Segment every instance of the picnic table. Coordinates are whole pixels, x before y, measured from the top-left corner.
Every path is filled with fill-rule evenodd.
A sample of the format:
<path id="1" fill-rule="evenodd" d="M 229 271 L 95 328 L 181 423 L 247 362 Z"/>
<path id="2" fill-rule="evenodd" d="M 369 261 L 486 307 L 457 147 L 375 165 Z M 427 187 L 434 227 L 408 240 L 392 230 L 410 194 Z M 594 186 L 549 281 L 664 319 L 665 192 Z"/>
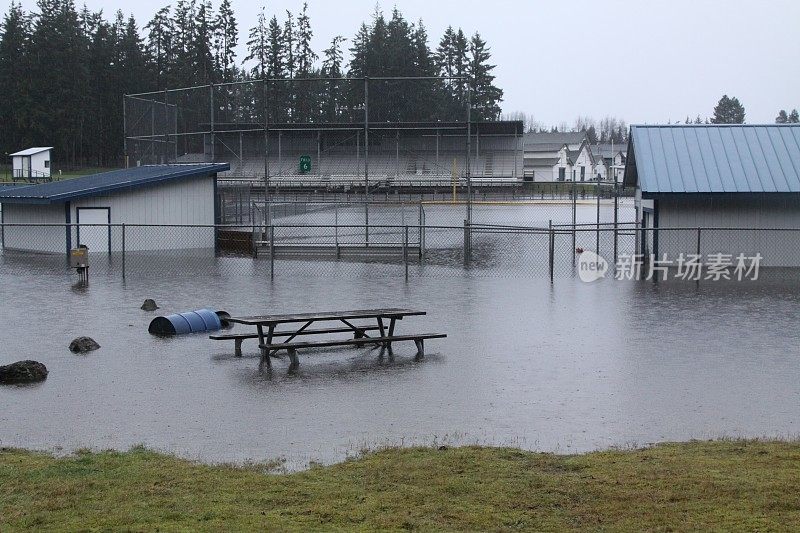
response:
<path id="1" fill-rule="evenodd" d="M 298 368 L 297 349 L 343 346 L 361 346 L 369 344 L 381 347 L 381 355 L 386 350 L 392 355 L 392 342 L 414 341 L 417 347 L 417 357 L 424 357 L 424 340 L 447 337 L 440 333 L 424 333 L 401 335 L 395 335 L 396 323 L 406 317 L 426 315 L 424 311 L 407 309 L 388 308 L 360 310 L 231 317 L 228 322 L 256 327 L 256 333 L 217 335 L 209 336 L 214 340 L 235 340 L 237 355 L 241 356 L 241 341 L 250 338 L 258 338 L 262 364 L 271 365 L 270 358 L 282 351 L 288 352 L 292 368 Z M 299 337 L 326 335 L 352 333 L 354 338 L 344 339 L 330 339 L 294 341 Z M 314 324 L 335 322 L 337 327 L 311 328 Z M 276 339 L 285 339 L 281 343 Z"/>

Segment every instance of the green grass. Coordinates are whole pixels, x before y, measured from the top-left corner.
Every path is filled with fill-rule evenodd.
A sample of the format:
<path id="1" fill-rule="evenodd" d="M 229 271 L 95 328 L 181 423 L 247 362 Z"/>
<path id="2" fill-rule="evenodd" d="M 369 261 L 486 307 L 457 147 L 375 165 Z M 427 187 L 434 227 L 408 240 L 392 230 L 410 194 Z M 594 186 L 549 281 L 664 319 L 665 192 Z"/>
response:
<path id="1" fill-rule="evenodd" d="M 160 530 L 164 531 L 317 530 L 621 530 L 625 531 L 718 530 L 764 531 L 800 529 L 800 443 L 725 441 L 708 443 L 667 444 L 637 451 L 607 451 L 578 456 L 560 456 L 494 448 L 417 449 L 389 449 L 336 465 L 290 474 L 272 474 L 259 467 L 205 466 L 137 448 L 129 452 L 80 453 L 64 458 L 17 450 L 0 451 L 0 530 Z"/>
<path id="2" fill-rule="evenodd" d="M 55 181 L 71 179 L 78 177 L 115 170 L 122 167 L 88 167 L 78 170 L 62 170 L 60 175 L 59 173 L 59 169 L 55 168 L 52 171 L 52 179 Z M 22 182 L 26 180 L 20 179 L 12 179 L 11 167 L 0 166 L 0 182 L 9 182 L 13 181 Z"/>

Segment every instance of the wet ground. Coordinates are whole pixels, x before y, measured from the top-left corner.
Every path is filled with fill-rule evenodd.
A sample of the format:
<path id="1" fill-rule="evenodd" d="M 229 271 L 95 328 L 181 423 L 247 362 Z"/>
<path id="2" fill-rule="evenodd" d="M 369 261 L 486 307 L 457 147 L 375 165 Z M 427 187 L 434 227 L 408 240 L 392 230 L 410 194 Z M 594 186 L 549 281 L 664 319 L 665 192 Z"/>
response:
<path id="1" fill-rule="evenodd" d="M 555 279 L 477 275 L 454 266 L 442 275 L 403 277 L 372 275 L 367 264 L 358 276 L 319 277 L 311 265 L 297 265 L 271 282 L 261 275 L 211 276 L 184 268 L 182 276 L 132 276 L 124 283 L 118 275 L 94 275 L 88 288 L 76 287 L 74 275 L 4 269 L 0 261 L 0 363 L 29 358 L 46 363 L 51 375 L 42 385 L 0 388 L 0 445 L 69 452 L 80 447 L 125 449 L 138 444 L 208 462 L 286 458 L 290 467 L 303 467 L 310 461 L 335 462 L 364 448 L 393 444 L 429 443 L 512 445 L 535 450 L 571 452 L 665 441 L 724 437 L 792 437 L 800 434 L 800 348 L 798 274 L 782 272 L 751 283 L 654 283 L 605 280 L 589 285 L 572 278 Z M 429 316 L 404 320 L 397 332 L 443 331 L 449 338 L 427 343 L 427 358 L 415 362 L 413 344 L 397 346 L 395 360 L 379 360 L 375 351 L 346 349 L 331 353 L 302 353 L 299 375 L 286 375 L 287 363 L 278 361 L 272 374 L 259 373 L 255 342 L 245 343 L 245 358 L 232 357 L 233 345 L 209 341 L 204 335 L 163 340 L 146 334 L 152 315 L 138 309 L 145 298 L 154 298 L 166 313 L 210 306 L 241 314 L 403 306 L 425 310 Z M 78 335 L 92 335 L 103 348 L 86 356 L 71 355 L 66 346 Z"/>

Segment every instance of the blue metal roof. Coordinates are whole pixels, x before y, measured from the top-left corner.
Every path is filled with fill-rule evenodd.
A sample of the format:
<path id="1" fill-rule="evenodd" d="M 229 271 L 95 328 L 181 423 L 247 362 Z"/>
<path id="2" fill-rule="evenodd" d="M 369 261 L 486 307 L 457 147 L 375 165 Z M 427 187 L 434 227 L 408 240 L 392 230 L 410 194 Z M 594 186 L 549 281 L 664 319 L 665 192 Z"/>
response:
<path id="1" fill-rule="evenodd" d="M 625 186 L 639 186 L 644 194 L 697 193 L 800 193 L 800 124 L 775 124 L 771 125 L 698 125 L 632 126 L 628 150 L 629 157 L 624 180 Z"/>
<path id="2" fill-rule="evenodd" d="M 17 203 L 40 204 L 63 203 L 74 199 L 111 193 L 129 189 L 148 186 L 174 180 L 196 178 L 230 170 L 229 163 L 219 163 L 217 164 L 193 164 L 144 166 L 112 171 L 66 180 L 9 189 L 0 188 L 0 203 Z"/>

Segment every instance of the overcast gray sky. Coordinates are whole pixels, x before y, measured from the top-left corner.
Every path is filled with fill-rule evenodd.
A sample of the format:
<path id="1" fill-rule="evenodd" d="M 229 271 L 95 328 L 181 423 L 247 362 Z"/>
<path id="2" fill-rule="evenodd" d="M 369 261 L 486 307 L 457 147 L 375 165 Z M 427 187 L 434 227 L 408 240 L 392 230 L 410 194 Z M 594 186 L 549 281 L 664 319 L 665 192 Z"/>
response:
<path id="1" fill-rule="evenodd" d="M 682 120 L 687 116 L 709 116 L 722 93 L 738 97 L 746 107 L 748 123 L 773 122 L 779 108 L 800 108 L 800 39 L 796 36 L 800 19 L 800 3 L 796 0 L 528 0 L 400 0 L 380 3 L 387 15 L 395 4 L 409 20 L 424 19 L 434 48 L 447 25 L 461 26 L 468 34 L 478 30 L 491 45 L 498 85 L 505 90 L 504 112 L 523 111 L 546 125 L 573 122 L 577 116 L 616 116 L 632 123 L 652 123 Z M 317 51 L 321 51 L 337 33 L 351 39 L 362 21 L 368 20 L 375 7 L 375 0 L 308 0 Z M 303 1 L 273 0 L 266 2 L 232 0 L 240 27 L 241 59 L 247 34 L 262 3 L 269 14 L 299 11 Z M 131 10 L 142 27 L 167 0 L 84 0 L 91 10 L 103 9 L 109 19 L 118 8 L 128 14 Z M 22 1 L 27 10 L 35 10 L 35 0 Z"/>

